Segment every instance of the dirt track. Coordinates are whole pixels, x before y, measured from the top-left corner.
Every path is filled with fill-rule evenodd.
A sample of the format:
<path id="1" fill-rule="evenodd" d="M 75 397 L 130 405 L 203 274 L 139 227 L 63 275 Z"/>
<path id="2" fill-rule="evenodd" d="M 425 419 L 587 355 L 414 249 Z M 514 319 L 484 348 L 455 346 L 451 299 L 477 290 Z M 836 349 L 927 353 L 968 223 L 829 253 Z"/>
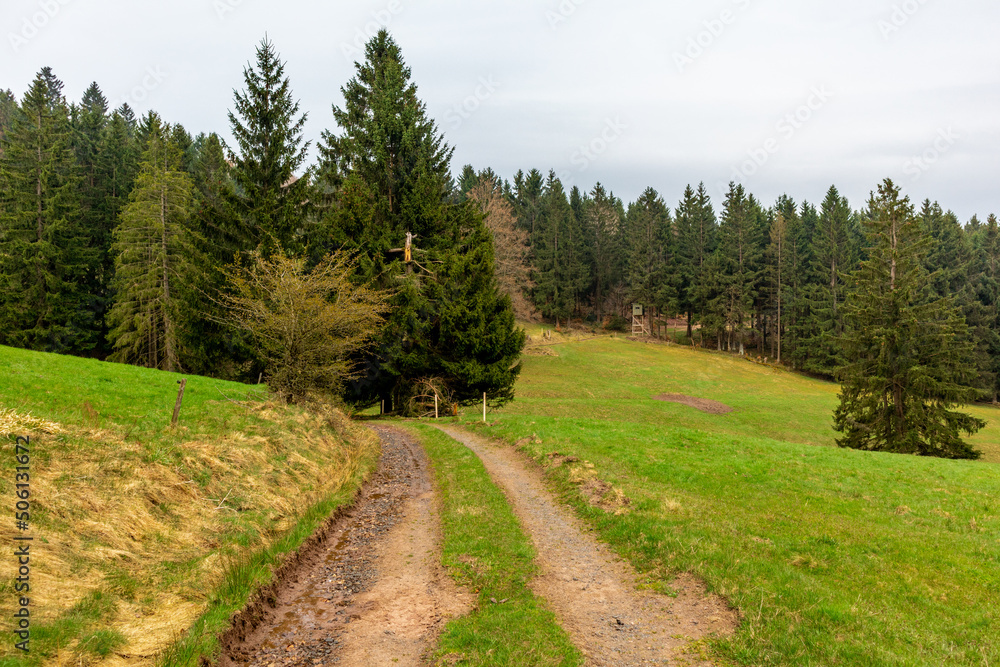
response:
<path id="1" fill-rule="evenodd" d="M 636 573 L 601 544 L 567 508 L 555 502 L 536 469 L 512 448 L 490 442 L 455 427 L 441 427 L 444 432 L 472 449 L 484 463 L 493 480 L 504 490 L 536 547 L 541 575 L 532 585 L 534 591 L 549 602 L 575 643 L 587 656 L 587 664 L 597 667 L 619 667 L 672 664 L 711 665 L 689 651 L 691 642 L 711 634 L 726 635 L 736 627 L 737 617 L 720 598 L 707 594 L 702 584 L 686 574 L 671 584 L 680 594 L 675 598 L 635 590 Z"/>
<path id="2" fill-rule="evenodd" d="M 426 456 L 413 438 L 389 427 L 377 427 L 384 446 L 379 468 L 352 509 L 333 519 L 280 570 L 278 584 L 264 592 L 237 619 L 234 630 L 223 638 L 223 665 L 247 667 L 422 665 L 447 619 L 467 613 L 474 597 L 457 588 L 441 567 L 439 513 Z M 625 667 L 657 664 L 708 665 L 691 650 L 691 640 L 732 631 L 737 619 L 721 599 L 706 594 L 703 585 L 686 575 L 672 583 L 680 595 L 675 599 L 635 589 L 636 573 L 609 552 L 566 507 L 559 505 L 545 487 L 540 472 L 511 447 L 489 442 L 452 426 L 441 429 L 476 452 L 494 480 L 506 493 L 537 550 L 541 574 L 531 587 L 550 604 L 565 629 L 593 667 Z"/>
<path id="3" fill-rule="evenodd" d="M 354 508 L 330 525 L 322 538 L 300 552 L 297 566 L 282 574 L 278 590 L 251 605 L 237 624 L 239 630 L 222 639 L 225 652 L 222 664 L 267 667 L 332 664 L 363 667 L 378 665 L 420 665 L 423 653 L 432 646 L 446 618 L 466 613 L 471 597 L 459 590 L 441 568 L 438 553 L 439 517 L 428 464 L 422 449 L 409 437 L 391 428 L 376 428 L 383 442 L 383 452 L 378 471 L 366 486 Z"/>

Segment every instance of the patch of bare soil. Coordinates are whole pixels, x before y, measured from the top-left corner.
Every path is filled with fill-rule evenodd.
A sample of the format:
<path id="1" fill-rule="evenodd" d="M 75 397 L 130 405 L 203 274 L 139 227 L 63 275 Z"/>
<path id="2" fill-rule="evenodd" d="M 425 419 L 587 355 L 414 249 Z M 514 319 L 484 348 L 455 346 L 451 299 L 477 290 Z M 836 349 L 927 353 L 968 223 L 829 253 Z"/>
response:
<path id="1" fill-rule="evenodd" d="M 737 614 L 719 597 L 707 593 L 703 584 L 691 575 L 682 575 L 670 584 L 679 595 L 675 598 L 637 589 L 638 575 L 630 566 L 614 556 L 606 546 L 596 540 L 586 527 L 571 511 L 554 500 L 537 468 L 512 448 L 491 442 L 454 427 L 443 427 L 443 431 L 470 448 L 480 457 L 493 479 L 505 492 L 535 545 L 541 574 L 532 584 L 533 591 L 547 600 L 576 644 L 587 656 L 587 664 L 597 667 L 626 667 L 658 664 L 712 665 L 695 642 L 710 636 L 723 636 L 732 633 L 738 625 Z"/>
<path id="2" fill-rule="evenodd" d="M 675 394 L 665 393 L 653 397 L 655 400 L 683 404 L 709 414 L 718 415 L 728 414 L 734 411 L 734 408 L 719 402 L 707 399 L 692 397 L 681 394 Z"/>
<path id="3" fill-rule="evenodd" d="M 578 486 L 581 493 L 591 506 L 598 507 L 605 511 L 620 515 L 628 512 L 631 501 L 621 490 L 616 488 L 599 478 L 593 464 L 586 462 L 582 462 L 576 457 L 563 455 L 558 452 L 553 452 L 548 455 L 550 467 L 568 466 L 570 470 L 569 480 Z"/>
<path id="4" fill-rule="evenodd" d="M 388 427 L 375 428 L 382 440 L 383 450 L 379 468 L 353 508 L 328 526 L 321 537 L 295 555 L 296 566 L 282 569 L 276 585 L 264 592 L 237 620 L 232 631 L 223 638 L 224 656 L 221 664 L 257 667 L 317 666 L 331 664 L 351 666 L 390 665 L 419 665 L 448 618 L 466 613 L 472 597 L 458 589 L 444 571 L 438 557 L 440 536 L 439 513 L 430 475 L 429 464 L 422 450 L 409 436 Z"/>

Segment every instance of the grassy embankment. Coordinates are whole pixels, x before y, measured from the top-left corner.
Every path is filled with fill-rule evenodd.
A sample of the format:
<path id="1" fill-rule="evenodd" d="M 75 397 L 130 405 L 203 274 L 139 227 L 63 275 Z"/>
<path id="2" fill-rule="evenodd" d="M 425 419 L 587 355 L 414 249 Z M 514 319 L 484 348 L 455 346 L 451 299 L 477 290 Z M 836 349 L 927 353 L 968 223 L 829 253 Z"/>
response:
<path id="1" fill-rule="evenodd" d="M 31 456 L 31 653 L 16 653 L 10 640 L 0 646 L 0 664 L 137 664 L 157 659 L 168 664 L 197 664 L 197 656 L 215 651 L 217 634 L 254 589 L 268 581 L 282 554 L 296 548 L 334 508 L 348 500 L 377 460 L 377 439 L 331 410 L 323 414 L 267 402 L 264 389 L 189 376 L 178 428 L 168 427 L 181 376 L 144 369 L 0 347 L 0 407 L 54 422 L 61 428 L 32 432 Z M 9 619 L 13 609 L 14 558 L 0 558 L 0 616 Z M 0 461 L 0 493 L 13 507 L 14 460 L 11 433 L 2 433 L 7 454 Z M 0 524 L 0 540 L 9 545 L 16 534 L 12 515 Z"/>
<path id="2" fill-rule="evenodd" d="M 493 427 L 476 426 L 478 412 L 463 418 L 483 432 L 517 442 L 543 464 L 554 450 L 592 463 L 601 478 L 631 498 L 630 511 L 619 516 L 588 505 L 574 485 L 588 474 L 584 465 L 553 468 L 548 473 L 605 539 L 661 587 L 677 572 L 694 571 L 741 610 L 744 623 L 732 639 L 715 642 L 715 653 L 738 664 L 837 665 L 1000 665 L 1000 412 L 980 406 L 969 409 L 990 423 L 973 441 L 985 452 L 984 462 L 960 462 L 843 450 L 835 447 L 832 418 L 837 386 L 720 354 L 604 338 L 529 350 L 514 403 L 492 417 Z M 667 392 L 717 400 L 736 409 L 728 415 L 709 415 L 683 405 L 653 401 L 651 396 Z"/>
<path id="3" fill-rule="evenodd" d="M 470 450 L 434 428 L 408 424 L 408 429 L 420 439 L 433 464 L 436 483 L 442 498 L 443 563 L 461 584 L 470 588 L 477 596 L 477 604 L 470 614 L 449 622 L 442 635 L 436 655 L 444 664 L 481 665 L 569 667 L 582 664 L 582 657 L 556 622 L 554 614 L 527 587 L 535 573 L 534 550 L 519 524 L 502 492 L 493 484 L 481 462 Z"/>

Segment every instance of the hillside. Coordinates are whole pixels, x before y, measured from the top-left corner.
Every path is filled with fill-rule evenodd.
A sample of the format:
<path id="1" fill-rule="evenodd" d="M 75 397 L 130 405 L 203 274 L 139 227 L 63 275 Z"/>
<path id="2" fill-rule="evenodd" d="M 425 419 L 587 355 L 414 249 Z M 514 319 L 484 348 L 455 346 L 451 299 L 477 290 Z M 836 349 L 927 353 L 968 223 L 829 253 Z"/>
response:
<path id="1" fill-rule="evenodd" d="M 0 525 L 0 538 L 10 545 L 15 536 L 31 535 L 31 654 L 16 656 L 11 642 L 3 644 L 2 664 L 84 664 L 100 658 L 107 665 L 145 663 L 185 634 L 191 625 L 213 629 L 268 571 L 269 565 L 309 533 L 316 522 L 350 498 L 377 457 L 377 440 L 333 410 L 317 412 L 267 402 L 266 389 L 189 376 L 178 428 L 169 428 L 180 375 L 89 360 L 0 347 L 0 409 L 5 409 L 4 432 L 13 453 L 13 435 L 31 436 L 31 519 L 29 532 L 15 531 L 13 519 Z M 15 560 L 0 558 L 0 613 L 9 619 L 13 612 Z M 0 494 L 13 498 L 15 458 L 3 456 Z M 29 415 L 52 423 L 27 433 L 15 424 Z M 255 563 L 255 570 L 247 574 L 245 565 Z"/>
<path id="2" fill-rule="evenodd" d="M 831 414 L 836 402 L 837 386 L 726 355 L 607 337 L 571 340 L 556 335 L 542 346 L 536 330 L 518 387 L 518 400 L 494 416 L 485 428 L 470 414 L 468 425 L 518 444 L 543 466 L 606 541 L 649 576 L 649 586 L 663 586 L 678 572 L 693 571 L 740 610 L 743 623 L 734 638 L 715 643 L 715 651 L 739 664 L 880 664 L 893 665 L 994 664 L 1000 656 L 997 610 L 1000 606 L 1000 454 L 997 412 L 987 407 L 969 408 L 990 423 L 974 441 L 986 454 L 984 462 L 961 462 L 852 451 L 835 448 Z M 682 403 L 653 399 L 666 393 Z"/>

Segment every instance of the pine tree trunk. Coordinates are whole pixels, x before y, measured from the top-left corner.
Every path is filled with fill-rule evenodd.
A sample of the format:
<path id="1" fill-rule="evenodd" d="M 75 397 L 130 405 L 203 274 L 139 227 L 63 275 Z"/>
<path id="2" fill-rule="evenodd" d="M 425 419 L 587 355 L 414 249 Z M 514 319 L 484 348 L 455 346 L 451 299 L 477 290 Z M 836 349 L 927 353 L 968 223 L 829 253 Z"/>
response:
<path id="1" fill-rule="evenodd" d="M 167 203 L 166 192 L 166 185 L 161 187 L 160 208 L 161 239 L 163 310 L 165 355 L 166 370 L 173 373 L 177 368 L 177 361 L 174 337 L 175 333 L 169 310 L 170 300 L 170 289 L 167 257 L 168 253 L 167 218 L 166 209 Z"/>

